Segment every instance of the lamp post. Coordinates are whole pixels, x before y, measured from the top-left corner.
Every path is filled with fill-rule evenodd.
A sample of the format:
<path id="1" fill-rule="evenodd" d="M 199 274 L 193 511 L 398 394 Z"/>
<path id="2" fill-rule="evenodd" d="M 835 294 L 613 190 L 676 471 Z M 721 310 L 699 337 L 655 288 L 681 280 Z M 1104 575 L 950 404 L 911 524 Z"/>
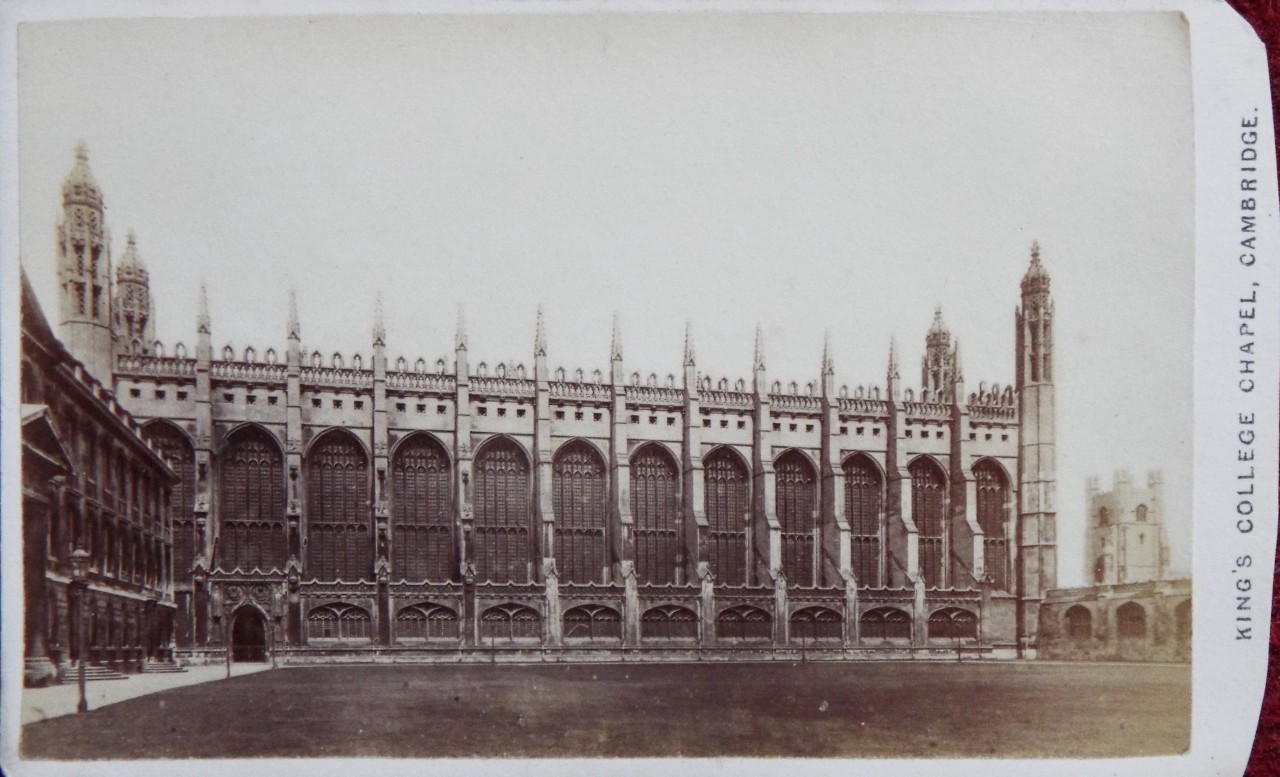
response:
<path id="1" fill-rule="evenodd" d="M 71 569 L 72 573 L 71 588 L 74 622 L 76 626 L 76 649 L 78 661 L 78 685 L 79 697 L 77 709 L 78 714 L 88 712 L 86 685 L 86 671 L 87 657 L 85 645 L 84 602 L 84 591 L 87 585 L 88 564 L 90 555 L 85 548 L 77 548 L 71 555 Z"/>

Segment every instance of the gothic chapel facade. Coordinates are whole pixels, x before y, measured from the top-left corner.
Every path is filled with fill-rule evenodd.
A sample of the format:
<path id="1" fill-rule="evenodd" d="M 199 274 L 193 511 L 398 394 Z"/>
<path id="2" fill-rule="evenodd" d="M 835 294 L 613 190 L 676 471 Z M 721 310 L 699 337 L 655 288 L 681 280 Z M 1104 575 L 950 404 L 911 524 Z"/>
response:
<path id="1" fill-rule="evenodd" d="M 1020 288 L 1014 385 L 966 387 L 957 347 L 938 312 L 928 332 L 919 388 L 907 386 L 892 346 L 883 387 L 838 388 L 829 347 L 808 386 L 771 380 L 759 330 L 750 379 L 733 382 L 699 373 L 693 338 L 686 334 L 680 377 L 628 372 L 617 321 L 604 371 L 553 369 L 540 312 L 526 364 L 478 359 L 459 319 L 452 362 L 390 358 L 380 310 L 373 312 L 369 353 L 346 356 L 306 350 L 292 297 L 282 342 L 261 349 L 217 347 L 202 288 L 193 347 L 155 341 L 148 275 L 132 234 L 115 274 L 106 241 L 79 237 L 104 234 L 102 198 L 81 150 L 66 184 L 58 244 L 62 340 L 114 392 L 181 479 L 172 491 L 175 642 L 189 660 L 272 655 L 281 660 L 458 660 L 459 656 L 621 656 L 638 660 L 706 654 L 732 658 L 794 650 L 849 658 L 906 655 L 1034 655 L 1040 598 L 1055 582 L 1053 315 L 1049 278 L 1035 248 Z"/>

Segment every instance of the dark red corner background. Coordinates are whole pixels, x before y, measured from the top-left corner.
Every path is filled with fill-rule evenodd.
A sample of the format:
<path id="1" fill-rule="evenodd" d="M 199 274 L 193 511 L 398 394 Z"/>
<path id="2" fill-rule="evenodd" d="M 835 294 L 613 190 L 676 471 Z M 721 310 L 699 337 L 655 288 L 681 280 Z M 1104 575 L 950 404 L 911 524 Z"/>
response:
<path id="1" fill-rule="evenodd" d="M 1269 661 L 1263 705 L 1253 748 L 1245 775 L 1280 775 L 1280 554 L 1278 552 L 1270 634 Z M 1280 92 L 1280 0 L 1227 0 L 1249 22 L 1266 45 L 1271 84 L 1273 127 L 1280 123 L 1280 113 L 1277 109 L 1277 96 Z"/>

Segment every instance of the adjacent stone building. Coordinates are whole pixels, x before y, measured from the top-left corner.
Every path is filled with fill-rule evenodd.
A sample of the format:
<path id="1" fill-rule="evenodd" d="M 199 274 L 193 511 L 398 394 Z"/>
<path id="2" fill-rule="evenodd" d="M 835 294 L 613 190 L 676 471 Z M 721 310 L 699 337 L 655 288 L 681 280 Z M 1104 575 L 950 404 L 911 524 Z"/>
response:
<path id="1" fill-rule="evenodd" d="M 1191 580 L 1168 578 L 1169 552 L 1165 528 L 1161 472 L 1149 471 L 1145 487 L 1136 486 L 1127 470 L 1115 472 L 1112 491 L 1100 492 L 1097 477 L 1087 481 L 1086 572 L 1095 585 L 1048 591 L 1042 606 L 1042 656 L 1057 658 L 1190 661 L 1192 617 Z"/>
<path id="2" fill-rule="evenodd" d="M 179 481 L 158 450 L 144 438 L 142 428 L 98 379 L 62 345 L 48 324 L 23 273 L 21 280 L 21 411 L 25 621 L 25 682 L 38 685 L 57 680 L 71 664 L 84 659 L 101 668 L 127 672 L 142 670 L 148 662 L 169 661 L 174 619 L 171 493 Z M 87 552 L 87 575 L 77 579 L 72 562 L 75 551 Z M 75 612 L 71 586 L 82 585 L 84 613 Z M 78 651 L 79 628 L 84 628 L 84 657 Z"/>
<path id="3" fill-rule="evenodd" d="M 63 338 L 143 426 L 180 478 L 172 492 L 176 639 L 184 656 L 259 658 L 270 651 L 280 660 L 453 660 L 490 653 L 659 659 L 700 654 L 725 657 L 801 649 L 843 657 L 971 653 L 1002 656 L 1035 654 L 1042 597 L 1055 585 L 1053 302 L 1038 247 L 1022 280 L 1011 385 L 966 383 L 957 345 L 938 311 L 928 332 L 920 386 L 908 386 L 890 346 L 883 386 L 838 386 L 834 355 L 824 345 L 812 381 L 784 383 L 770 375 L 760 331 L 746 380 L 706 375 L 699 371 L 694 337 L 687 332 L 679 368 L 668 375 L 628 369 L 618 321 L 602 369 L 554 368 L 542 313 L 536 319 L 526 360 L 494 361 L 472 343 L 460 315 L 449 358 L 394 357 L 380 309 L 372 312 L 368 351 L 347 355 L 306 347 L 291 293 L 278 340 L 248 347 L 216 346 L 202 288 L 193 346 L 155 341 L 148 276 L 131 235 L 113 286 L 100 192 L 81 150 L 67 184 L 59 242 Z"/>

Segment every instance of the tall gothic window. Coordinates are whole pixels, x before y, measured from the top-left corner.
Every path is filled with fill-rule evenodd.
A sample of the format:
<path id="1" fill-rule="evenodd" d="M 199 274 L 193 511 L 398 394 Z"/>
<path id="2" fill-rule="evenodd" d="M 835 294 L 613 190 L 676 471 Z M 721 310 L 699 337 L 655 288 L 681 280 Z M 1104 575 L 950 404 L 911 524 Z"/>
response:
<path id="1" fill-rule="evenodd" d="M 187 436 L 171 424 L 160 422 L 152 422 L 145 427 L 146 436 L 160 451 L 180 479 L 170 490 L 170 504 L 172 516 L 173 564 L 180 581 L 190 583 L 189 576 L 195 559 L 195 525 L 193 516 L 195 483 L 194 450 Z"/>
<path id="2" fill-rule="evenodd" d="M 680 528 L 680 504 L 678 470 L 670 455 L 661 446 L 650 444 L 637 451 L 630 463 L 632 517 L 634 522 L 636 575 L 639 582 L 660 584 L 675 583 L 676 573 L 682 562 Z"/>
<path id="3" fill-rule="evenodd" d="M 368 461 L 363 449 L 351 435 L 342 431 L 331 431 L 324 434 L 312 447 L 308 457 L 307 546 L 306 573 L 318 579 L 352 581 L 371 578 L 373 552 L 370 530 Z"/>
<path id="4" fill-rule="evenodd" d="M 1000 465 L 991 459 L 984 459 L 974 467 L 977 496 L 977 520 L 984 534 L 983 550 L 985 571 L 998 590 L 1009 591 L 1008 556 L 1006 524 L 1008 518 L 1010 489 L 1008 479 Z"/>
<path id="5" fill-rule="evenodd" d="M 741 458 L 730 449 L 722 447 L 716 449 L 704 459 L 704 509 L 708 524 L 709 556 L 710 568 L 717 584 L 738 586 L 746 583 L 747 555 L 746 517 L 750 508 L 750 475 Z"/>
<path id="6" fill-rule="evenodd" d="M 219 563 L 225 569 L 260 569 L 283 568 L 287 560 L 284 520 L 285 502 L 283 458 L 275 439 L 262 429 L 255 427 L 245 427 L 232 434 L 221 458 L 220 485 L 221 530 L 219 540 Z M 179 567 L 178 571 L 185 575 L 188 570 Z"/>
<path id="7" fill-rule="evenodd" d="M 393 528 L 392 555 L 392 573 L 396 578 L 419 582 L 426 580 L 445 581 L 454 577 L 454 543 L 450 493 L 450 467 L 447 455 L 440 443 L 427 435 L 417 434 L 407 439 L 397 447 L 392 463 L 391 501 Z"/>
<path id="8" fill-rule="evenodd" d="M 530 467 L 525 453 L 512 440 L 499 437 L 483 447 L 474 462 L 475 478 L 474 504 L 475 514 L 474 558 L 478 580 L 501 582 L 528 582 L 530 573 Z"/>
<path id="9" fill-rule="evenodd" d="M 783 571 L 789 584 L 803 586 L 815 585 L 814 551 L 816 486 L 816 475 L 808 459 L 800 451 L 792 450 L 783 454 L 776 462 L 776 513 L 781 527 Z"/>
<path id="10" fill-rule="evenodd" d="M 851 534 L 851 566 L 855 579 L 860 587 L 876 587 L 880 586 L 881 527 L 884 497 L 884 483 L 876 464 L 864 454 L 856 454 L 844 463 L 845 487 L 845 511 Z"/>
<path id="11" fill-rule="evenodd" d="M 931 458 L 919 457 L 909 467 L 912 483 L 912 516 L 918 531 L 920 570 L 927 587 L 936 588 L 944 585 L 943 571 L 946 551 L 945 532 L 945 477 L 941 469 Z"/>
<path id="12" fill-rule="evenodd" d="M 556 559 L 562 581 L 580 583 L 606 581 L 606 485 L 604 461 L 594 448 L 582 441 L 572 441 L 557 451 L 553 464 L 553 507 L 556 518 Z"/>

